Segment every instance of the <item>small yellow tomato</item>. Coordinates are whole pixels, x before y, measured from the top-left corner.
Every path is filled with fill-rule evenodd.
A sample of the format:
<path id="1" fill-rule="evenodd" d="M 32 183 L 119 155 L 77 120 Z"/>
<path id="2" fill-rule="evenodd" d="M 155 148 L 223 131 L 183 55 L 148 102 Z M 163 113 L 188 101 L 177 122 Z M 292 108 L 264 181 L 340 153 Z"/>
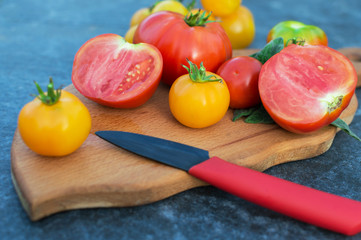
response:
<path id="1" fill-rule="evenodd" d="M 212 11 L 213 12 L 215 16 L 220 16 L 218 17 L 230 15 L 231 14 L 240 6 L 242 1 L 240 0 L 201 0 L 201 3 L 205 10 L 206 9 L 208 11 Z"/>
<path id="2" fill-rule="evenodd" d="M 191 62 L 190 73 L 179 77 L 172 85 L 169 94 L 169 106 L 172 114 L 180 123 L 188 127 L 195 128 L 202 128 L 210 126 L 220 121 L 226 113 L 228 109 L 230 101 L 230 96 L 228 88 L 225 81 L 219 76 L 213 73 L 206 71 L 202 64 L 199 70 L 195 70 L 196 66 Z"/>
<path id="3" fill-rule="evenodd" d="M 133 43 L 133 40 L 134 34 L 138 26 L 139 25 L 133 25 L 135 26 L 131 26 L 126 33 L 124 38 L 127 42 L 132 43 Z"/>
<path id="4" fill-rule="evenodd" d="M 157 3 L 156 4 L 152 10 L 152 13 L 163 11 L 167 11 L 176 12 L 181 14 L 185 16 L 188 12 L 188 9 L 180 2 L 172 0 L 167 0 Z"/>
<path id="5" fill-rule="evenodd" d="M 243 6 L 239 6 L 237 10 L 232 14 L 228 16 L 222 17 L 220 19 L 220 23 L 226 32 L 231 42 L 233 49 L 239 49 L 248 47 L 253 41 L 255 36 L 255 25 L 253 16 L 251 11 L 247 7 Z"/>
<path id="6" fill-rule="evenodd" d="M 55 94 L 57 98 L 56 102 L 47 101 L 53 97 L 49 98 L 50 94 L 39 93 L 39 97 L 28 103 L 23 107 L 19 114 L 18 121 L 18 127 L 21 137 L 26 145 L 32 150 L 40 155 L 49 156 L 64 156 L 73 152 L 81 146 L 88 136 L 91 128 L 91 117 L 88 110 L 82 102 L 75 96 L 69 92 L 57 90 Z"/>
<path id="7" fill-rule="evenodd" d="M 132 18 L 131 16 L 130 27 L 135 26 L 133 25 L 137 25 L 148 16 L 152 13 L 151 12 L 149 8 L 142 8 L 138 10 L 133 14 Z"/>

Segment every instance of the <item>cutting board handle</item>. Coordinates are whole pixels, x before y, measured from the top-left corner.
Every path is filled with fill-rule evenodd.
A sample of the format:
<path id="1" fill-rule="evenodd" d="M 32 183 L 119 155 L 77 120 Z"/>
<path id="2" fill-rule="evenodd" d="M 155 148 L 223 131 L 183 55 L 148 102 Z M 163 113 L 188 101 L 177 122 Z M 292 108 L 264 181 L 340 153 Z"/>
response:
<path id="1" fill-rule="evenodd" d="M 347 235 L 354 235 L 361 231 L 361 202 L 324 192 L 279 178 L 241 166 L 236 165 L 225 161 L 217 157 L 212 158 L 192 167 L 189 171 L 190 174 L 214 186 L 248 201 L 310 224 Z"/>

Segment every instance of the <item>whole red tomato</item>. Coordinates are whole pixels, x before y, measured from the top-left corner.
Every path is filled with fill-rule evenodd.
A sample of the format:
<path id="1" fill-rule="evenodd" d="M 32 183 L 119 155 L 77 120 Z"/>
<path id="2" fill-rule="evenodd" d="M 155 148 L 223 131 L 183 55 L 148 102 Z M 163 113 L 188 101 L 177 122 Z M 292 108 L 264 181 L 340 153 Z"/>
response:
<path id="1" fill-rule="evenodd" d="M 185 17 L 180 14 L 172 12 L 162 11 L 151 15 L 142 21 L 139 25 L 135 33 L 133 41 L 137 43 L 143 42 L 151 44 L 158 48 L 162 54 L 163 58 L 163 66 L 162 81 L 170 86 L 178 77 L 187 73 L 186 69 L 181 65 L 187 65 L 186 58 L 198 66 L 202 61 L 205 68 L 211 72 L 215 72 L 222 63 L 232 57 L 232 49 L 230 40 L 224 30 L 218 22 L 207 23 L 207 19 L 201 14 L 190 14 Z"/>
<path id="2" fill-rule="evenodd" d="M 230 94 L 230 107 L 235 109 L 248 108 L 252 107 L 260 103 L 261 101 L 259 94 L 258 85 L 258 79 L 262 64 L 261 62 L 254 58 L 246 56 L 238 56 L 240 57 L 235 57 L 223 63 L 218 70 L 217 73 L 220 76 L 226 81 Z"/>
<path id="3" fill-rule="evenodd" d="M 72 73 L 72 81 L 74 86 L 81 94 L 90 99 L 103 105 L 119 108 L 132 108 L 137 107 L 145 103 L 154 93 L 159 84 L 163 65 L 161 53 L 154 46 L 145 43 L 137 44 L 127 43 L 121 36 L 114 34 L 102 34 L 91 39 L 84 43 L 75 55 Z"/>
<path id="4" fill-rule="evenodd" d="M 259 78 L 259 90 L 262 102 L 265 108 L 272 118 L 282 127 L 290 131 L 298 133 L 304 133 L 314 131 L 331 123 L 338 118 L 341 113 L 348 105 L 354 93 L 357 82 L 357 74 L 351 62 L 343 55 L 334 49 L 321 45 L 309 45 L 303 46 L 292 44 L 284 49 L 279 53 L 270 58 L 262 67 Z"/>

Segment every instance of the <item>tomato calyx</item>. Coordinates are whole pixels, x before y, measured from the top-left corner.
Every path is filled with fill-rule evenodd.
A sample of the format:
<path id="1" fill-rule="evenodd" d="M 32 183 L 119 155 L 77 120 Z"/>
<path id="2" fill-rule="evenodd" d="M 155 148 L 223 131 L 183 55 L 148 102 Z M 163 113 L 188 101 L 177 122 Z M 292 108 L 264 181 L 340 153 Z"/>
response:
<path id="1" fill-rule="evenodd" d="M 37 97 L 41 102 L 49 106 L 53 105 L 56 103 L 57 103 L 61 96 L 61 88 L 55 89 L 54 90 L 54 85 L 52 77 L 49 78 L 49 83 L 47 86 L 47 93 L 45 94 L 39 85 L 35 80 L 34 83 L 35 84 L 39 94 L 37 95 L 33 94 L 33 96 Z"/>
<path id="2" fill-rule="evenodd" d="M 201 9 L 199 9 L 199 11 L 194 14 L 195 13 L 190 12 L 185 16 L 184 21 L 191 27 L 199 26 L 204 27 L 207 23 L 216 22 L 216 20 L 208 20 L 212 13 L 213 12 L 209 12 L 206 16 L 206 14 L 205 10 L 202 14 Z"/>
<path id="3" fill-rule="evenodd" d="M 292 38 L 287 40 L 285 45 L 286 47 L 292 44 L 301 45 L 299 46 L 304 46 L 306 42 L 306 40 L 302 38 L 296 37 Z"/>
<path id="4" fill-rule="evenodd" d="M 206 70 L 202 62 L 201 62 L 199 70 L 197 66 L 197 65 L 193 63 L 188 59 L 186 59 L 190 66 L 189 69 L 187 66 L 183 65 L 182 66 L 189 72 L 189 76 L 192 81 L 195 82 L 199 83 L 212 82 L 218 82 L 216 81 L 222 82 L 222 79 L 218 79 L 215 75 L 206 75 Z"/>

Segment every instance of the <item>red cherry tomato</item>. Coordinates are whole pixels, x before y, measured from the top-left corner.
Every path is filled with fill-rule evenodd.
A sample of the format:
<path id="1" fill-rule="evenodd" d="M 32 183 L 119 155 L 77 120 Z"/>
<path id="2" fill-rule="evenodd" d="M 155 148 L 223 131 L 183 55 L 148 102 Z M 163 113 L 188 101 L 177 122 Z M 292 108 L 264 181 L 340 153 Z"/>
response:
<path id="1" fill-rule="evenodd" d="M 231 43 L 226 33 L 222 27 L 218 22 L 204 23 L 197 25 L 196 21 L 190 20 L 185 20 L 184 16 L 175 12 L 162 11 L 151 15 L 142 21 L 139 25 L 135 33 L 133 43 L 145 42 L 156 46 L 162 54 L 163 58 L 163 66 L 162 81 L 170 86 L 178 77 L 187 73 L 186 69 L 181 66 L 188 64 L 186 58 L 198 66 L 203 62 L 205 68 L 211 72 L 216 72 L 219 66 L 225 61 L 232 57 L 232 50 Z"/>
<path id="2" fill-rule="evenodd" d="M 354 93 L 357 82 L 357 74 L 351 62 L 343 55 L 337 51 L 326 46 L 320 45 L 309 45 L 303 46 L 292 44 L 284 49 L 279 53 L 270 58 L 263 66 L 259 78 L 259 90 L 263 105 L 272 118 L 282 127 L 290 131 L 298 133 L 304 133 L 314 131 L 323 127 L 331 123 L 338 118 L 341 113 L 348 105 Z"/>
<path id="3" fill-rule="evenodd" d="M 218 70 L 217 73 L 220 76 L 226 81 L 230 94 L 230 107 L 236 109 L 253 107 L 261 102 L 259 94 L 258 85 L 258 79 L 262 64 L 261 62 L 254 58 L 246 56 L 241 56 L 239 57 L 235 57 L 223 63 Z"/>
<path id="4" fill-rule="evenodd" d="M 72 74 L 72 81 L 75 87 L 81 94 L 90 99 L 103 105 L 119 108 L 132 108 L 137 107 L 145 103 L 154 93 L 160 81 L 163 63 L 161 54 L 154 46 L 145 43 L 137 44 L 127 43 L 121 36 L 114 34 L 103 34 L 88 40 L 78 51 L 75 56 Z"/>

